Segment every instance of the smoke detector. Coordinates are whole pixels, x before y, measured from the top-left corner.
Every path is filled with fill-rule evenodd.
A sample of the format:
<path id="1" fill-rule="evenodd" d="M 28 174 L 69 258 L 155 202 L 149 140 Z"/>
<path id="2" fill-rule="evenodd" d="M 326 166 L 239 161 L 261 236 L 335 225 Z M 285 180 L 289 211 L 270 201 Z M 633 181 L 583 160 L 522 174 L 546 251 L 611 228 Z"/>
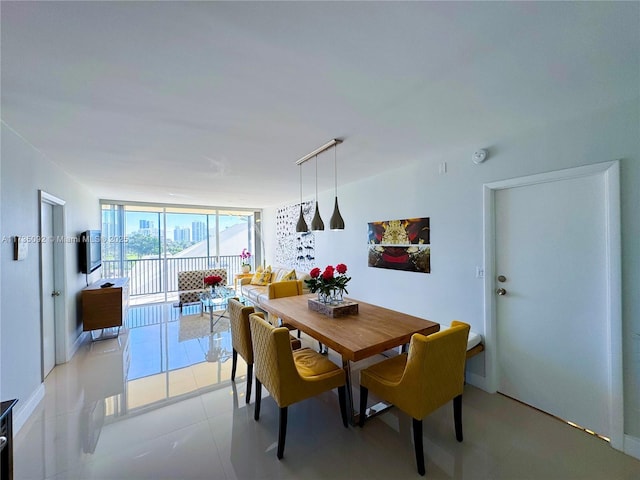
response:
<path id="1" fill-rule="evenodd" d="M 478 164 L 482 163 L 483 162 L 487 159 L 488 153 L 485 149 L 479 149 L 473 153 L 472 159 L 473 163 Z"/>

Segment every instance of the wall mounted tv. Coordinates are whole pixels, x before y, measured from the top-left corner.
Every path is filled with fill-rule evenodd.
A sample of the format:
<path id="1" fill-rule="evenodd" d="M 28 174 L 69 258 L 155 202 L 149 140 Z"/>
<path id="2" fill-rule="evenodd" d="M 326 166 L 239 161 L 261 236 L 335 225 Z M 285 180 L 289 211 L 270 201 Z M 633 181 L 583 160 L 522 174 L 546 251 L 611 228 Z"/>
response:
<path id="1" fill-rule="evenodd" d="M 88 274 L 98 269 L 101 265 L 101 230 L 88 230 L 80 233 L 79 244 L 79 249 L 80 271 L 83 273 Z"/>

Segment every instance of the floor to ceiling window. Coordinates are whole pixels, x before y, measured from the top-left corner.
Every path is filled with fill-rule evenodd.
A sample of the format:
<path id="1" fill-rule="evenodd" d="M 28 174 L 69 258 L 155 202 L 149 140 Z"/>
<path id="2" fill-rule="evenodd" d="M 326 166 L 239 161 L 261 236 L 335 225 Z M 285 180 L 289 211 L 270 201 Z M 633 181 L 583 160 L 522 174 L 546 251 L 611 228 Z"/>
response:
<path id="1" fill-rule="evenodd" d="M 130 277 L 130 294 L 133 298 L 144 296 L 148 302 L 173 300 L 177 292 L 177 272 L 210 268 L 226 268 L 228 281 L 232 283 L 234 274 L 241 272 L 241 251 L 246 248 L 253 254 L 251 258 L 253 265 L 261 263 L 262 252 L 254 246 L 262 244 L 256 237 L 255 223 L 260 220 L 260 212 L 251 210 L 106 202 L 101 202 L 102 210 L 103 263 L 102 274 L 103 278 L 120 277 Z"/>

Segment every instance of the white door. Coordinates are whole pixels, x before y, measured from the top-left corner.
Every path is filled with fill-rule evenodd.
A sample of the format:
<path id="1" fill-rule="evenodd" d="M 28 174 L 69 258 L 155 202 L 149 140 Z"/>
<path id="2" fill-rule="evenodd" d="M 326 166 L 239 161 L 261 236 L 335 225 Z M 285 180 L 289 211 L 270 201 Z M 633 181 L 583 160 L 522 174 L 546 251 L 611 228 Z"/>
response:
<path id="1" fill-rule="evenodd" d="M 54 246 L 53 242 L 48 240 L 53 238 L 54 233 L 53 216 L 53 205 L 43 202 L 41 204 L 41 231 L 43 240 L 41 246 L 42 304 L 42 350 L 43 378 L 45 378 L 55 366 L 55 306 L 54 302 L 57 297 L 53 295 L 55 290 L 54 275 Z"/>
<path id="2" fill-rule="evenodd" d="M 609 399 L 611 367 L 609 355 L 609 326 L 607 320 L 607 244 L 606 193 L 604 175 L 600 174 L 503 189 L 495 191 L 495 289 L 503 288 L 506 293 L 496 297 L 496 329 L 498 372 L 498 391 L 551 414 L 606 436 L 610 436 Z M 501 283 L 499 276 L 507 278 Z"/>

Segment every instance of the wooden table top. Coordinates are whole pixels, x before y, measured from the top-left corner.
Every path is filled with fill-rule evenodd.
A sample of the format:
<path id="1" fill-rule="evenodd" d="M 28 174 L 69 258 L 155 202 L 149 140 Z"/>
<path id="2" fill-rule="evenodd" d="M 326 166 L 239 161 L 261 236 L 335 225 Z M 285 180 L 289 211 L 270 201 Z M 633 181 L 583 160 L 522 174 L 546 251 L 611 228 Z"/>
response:
<path id="1" fill-rule="evenodd" d="M 439 331 L 441 325 L 431 321 L 349 298 L 359 304 L 359 314 L 332 318 L 308 308 L 308 299 L 317 297 L 313 294 L 308 294 L 261 301 L 260 307 L 281 319 L 285 322 L 306 333 L 342 355 L 344 360 L 357 361 L 409 342 L 412 335 L 417 332 L 426 335 Z"/>

